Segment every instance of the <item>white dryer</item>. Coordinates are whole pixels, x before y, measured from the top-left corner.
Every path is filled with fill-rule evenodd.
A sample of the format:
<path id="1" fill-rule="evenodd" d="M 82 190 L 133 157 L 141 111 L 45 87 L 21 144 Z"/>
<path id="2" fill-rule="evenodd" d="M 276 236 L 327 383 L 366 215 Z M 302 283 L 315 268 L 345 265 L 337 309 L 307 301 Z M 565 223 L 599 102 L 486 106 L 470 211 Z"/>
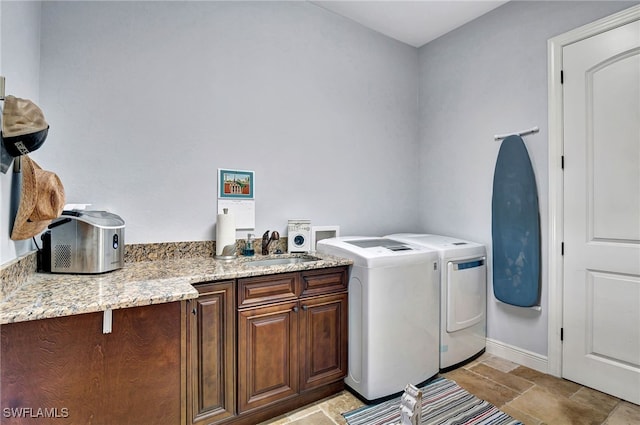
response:
<path id="1" fill-rule="evenodd" d="M 346 385 L 356 392 L 359 397 L 369 404 L 400 394 L 409 383 L 416 385 L 423 383 L 436 375 L 439 369 L 438 343 L 439 339 L 439 288 L 437 267 L 438 255 L 435 251 L 421 246 L 374 237 L 340 237 L 318 240 L 316 250 L 320 252 L 353 260 L 349 280 L 348 375 L 345 379 Z"/>
<path id="2" fill-rule="evenodd" d="M 436 250 L 439 254 L 441 312 L 440 317 L 440 370 L 445 371 L 453 369 L 481 355 L 486 349 L 486 310 L 487 288 L 486 249 L 484 245 L 440 235 L 403 233 L 385 236 L 386 238 L 408 243 L 421 245 Z"/>

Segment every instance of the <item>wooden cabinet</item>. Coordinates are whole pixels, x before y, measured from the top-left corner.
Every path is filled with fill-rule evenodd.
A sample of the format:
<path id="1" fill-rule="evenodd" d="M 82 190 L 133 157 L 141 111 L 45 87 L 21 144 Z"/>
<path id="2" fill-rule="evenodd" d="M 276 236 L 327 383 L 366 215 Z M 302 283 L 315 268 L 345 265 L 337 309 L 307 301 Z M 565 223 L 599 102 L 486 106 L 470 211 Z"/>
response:
<path id="1" fill-rule="evenodd" d="M 190 301 L 187 316 L 187 421 L 190 424 L 208 424 L 217 422 L 235 415 L 235 301 L 234 292 L 235 280 L 198 285 L 199 298 Z"/>
<path id="2" fill-rule="evenodd" d="M 183 384 L 181 362 L 183 303 L 176 302 L 163 304 L 114 310 L 112 318 L 112 333 L 103 334 L 103 313 L 93 313 L 9 324 L 0 326 L 2 368 L 0 388 L 3 425 L 52 423 L 61 424 L 101 424 L 136 425 L 148 423 L 173 425 L 182 423 L 183 416 L 182 395 Z"/>
<path id="3" fill-rule="evenodd" d="M 347 371 L 347 266 L 319 270 L 268 275 L 195 285 L 200 298 L 190 301 L 186 314 L 187 336 L 187 392 L 186 397 L 187 423 L 195 425 L 253 425 L 338 392 L 344 388 L 343 378 Z"/>
<path id="4" fill-rule="evenodd" d="M 289 397 L 297 393 L 340 380 L 347 374 L 347 340 L 346 327 L 348 318 L 346 293 L 325 296 L 317 296 L 289 302 L 277 303 L 238 311 L 238 350 L 239 388 L 238 411 L 240 413 Z"/>
<path id="5" fill-rule="evenodd" d="M 304 392 L 342 379 L 347 373 L 347 267 L 332 269 L 324 269 L 298 273 L 289 273 L 238 280 L 238 410 L 239 414 L 283 400 Z"/>
<path id="6" fill-rule="evenodd" d="M 301 301 L 299 332 L 300 386 L 300 391 L 308 390 L 343 378 L 347 372 L 347 325 L 348 321 L 347 300 L 347 293 L 333 295 L 312 297 Z"/>
<path id="7" fill-rule="evenodd" d="M 347 373 L 347 329 L 348 325 L 347 286 L 348 281 L 347 267 L 327 270 L 315 270 L 306 272 L 301 275 L 301 291 L 300 302 L 301 306 L 300 339 L 300 359 L 301 363 L 300 390 L 305 391 L 343 378 Z"/>
<path id="8" fill-rule="evenodd" d="M 0 422 L 4 425 L 55 423 L 60 424 L 123 425 L 153 424 L 158 425 L 231 425 L 253 425 L 343 390 L 347 363 L 347 266 L 303 272 L 287 273 L 195 285 L 201 296 L 194 300 L 114 310 L 112 314 L 112 333 L 103 334 L 104 313 L 91 313 L 2 325 L 0 329 L 0 357 L 2 364 L 0 375 Z"/>
<path id="9" fill-rule="evenodd" d="M 252 308 L 238 311 L 238 412 L 242 413 L 254 408 L 266 405 L 278 400 L 294 395 L 298 392 L 298 364 L 297 353 L 298 326 L 297 301 Z"/>

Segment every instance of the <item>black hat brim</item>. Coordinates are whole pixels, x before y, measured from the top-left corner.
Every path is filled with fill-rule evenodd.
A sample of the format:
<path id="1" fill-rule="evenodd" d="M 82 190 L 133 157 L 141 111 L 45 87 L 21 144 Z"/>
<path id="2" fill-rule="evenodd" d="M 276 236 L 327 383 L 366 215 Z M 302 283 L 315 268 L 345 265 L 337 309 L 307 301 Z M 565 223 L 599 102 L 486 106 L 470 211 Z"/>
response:
<path id="1" fill-rule="evenodd" d="M 3 143 L 8 153 L 15 157 L 31 153 L 41 147 L 47 138 L 49 126 L 47 128 L 33 133 L 11 137 L 1 137 Z"/>

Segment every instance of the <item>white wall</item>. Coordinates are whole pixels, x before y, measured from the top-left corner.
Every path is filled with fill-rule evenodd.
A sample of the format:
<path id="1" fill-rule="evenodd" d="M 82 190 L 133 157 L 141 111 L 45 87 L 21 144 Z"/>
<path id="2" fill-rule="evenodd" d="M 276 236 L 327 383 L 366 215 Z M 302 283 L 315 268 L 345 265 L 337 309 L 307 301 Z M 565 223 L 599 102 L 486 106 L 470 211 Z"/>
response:
<path id="1" fill-rule="evenodd" d="M 33 100 L 37 104 L 39 100 L 40 23 L 41 3 L 34 1 L 25 2 L 13 1 L 0 1 L 0 75 L 6 76 L 6 94 Z M 12 227 L 12 218 L 17 208 L 17 184 L 19 180 L 14 180 L 13 167 L 5 174 L 0 173 L 0 265 L 22 255 L 31 249 L 31 240 L 14 242 L 8 238 Z M 45 112 L 45 120 L 48 118 Z"/>
<path id="2" fill-rule="evenodd" d="M 420 161 L 421 177 L 420 224 L 426 231 L 452 235 L 486 244 L 491 258 L 491 196 L 494 166 L 500 145 L 492 135 L 513 132 L 535 126 L 540 127 L 540 134 L 524 137 L 536 176 L 540 206 L 542 253 L 542 312 L 499 304 L 493 296 L 491 281 L 488 308 L 488 337 L 542 355 L 547 354 L 547 247 L 548 239 L 547 82 L 547 39 L 635 4 L 630 2 L 527 2 L 513 1 L 422 47 L 419 52 L 420 74 Z"/>
<path id="3" fill-rule="evenodd" d="M 44 2 L 42 16 L 41 80 L 40 100 L 51 127 L 45 148 L 33 155 L 45 169 L 56 171 L 65 186 L 68 202 L 90 202 L 95 208 L 111 210 L 125 218 L 127 243 L 138 243 L 213 239 L 216 213 L 217 168 L 247 169 L 256 171 L 256 234 L 271 228 L 285 235 L 288 218 L 309 218 L 316 225 L 340 224 L 342 234 L 382 234 L 417 225 L 417 93 L 418 51 L 306 2 Z"/>
<path id="4" fill-rule="evenodd" d="M 37 99 L 52 127 L 46 144 L 32 157 L 61 176 L 70 202 L 93 202 L 95 207 L 117 212 L 127 220 L 127 243 L 213 239 L 214 234 L 216 171 L 220 166 L 256 170 L 257 234 L 267 229 L 285 231 L 287 218 L 311 218 L 315 224 L 341 224 L 343 234 L 381 234 L 399 231 L 424 231 L 447 234 L 485 243 L 491 252 L 491 182 L 499 144 L 492 135 L 539 125 L 541 132 L 526 139 L 538 181 L 542 225 L 543 291 L 541 313 L 489 302 L 489 337 L 545 356 L 547 351 L 547 112 L 546 39 L 635 4 L 618 2 L 512 2 L 417 50 L 379 35 L 305 2 L 224 3 L 220 2 L 45 2 L 42 6 L 42 51 L 38 71 L 40 3 L 1 1 L 1 73 L 7 76 L 7 92 Z M 25 250 L 8 239 L 11 178 L 0 174 L 0 265 Z"/>

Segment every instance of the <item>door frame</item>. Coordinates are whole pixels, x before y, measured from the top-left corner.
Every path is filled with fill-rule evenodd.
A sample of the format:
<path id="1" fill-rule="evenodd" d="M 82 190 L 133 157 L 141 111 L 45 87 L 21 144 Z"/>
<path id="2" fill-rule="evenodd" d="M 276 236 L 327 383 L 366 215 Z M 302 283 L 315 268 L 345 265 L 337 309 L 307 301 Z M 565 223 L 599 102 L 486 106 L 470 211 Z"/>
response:
<path id="1" fill-rule="evenodd" d="M 564 286 L 562 246 L 564 232 L 563 213 L 564 200 L 562 164 L 564 123 L 563 118 L 563 93 L 561 81 L 562 59 L 563 48 L 568 45 L 596 35 L 640 19 L 640 4 L 547 40 L 548 51 L 548 167 L 549 189 L 548 195 L 549 211 L 549 227 L 548 310 L 548 342 L 547 365 L 549 374 L 562 377 L 562 343 L 560 338 L 563 321 L 563 290 Z"/>

